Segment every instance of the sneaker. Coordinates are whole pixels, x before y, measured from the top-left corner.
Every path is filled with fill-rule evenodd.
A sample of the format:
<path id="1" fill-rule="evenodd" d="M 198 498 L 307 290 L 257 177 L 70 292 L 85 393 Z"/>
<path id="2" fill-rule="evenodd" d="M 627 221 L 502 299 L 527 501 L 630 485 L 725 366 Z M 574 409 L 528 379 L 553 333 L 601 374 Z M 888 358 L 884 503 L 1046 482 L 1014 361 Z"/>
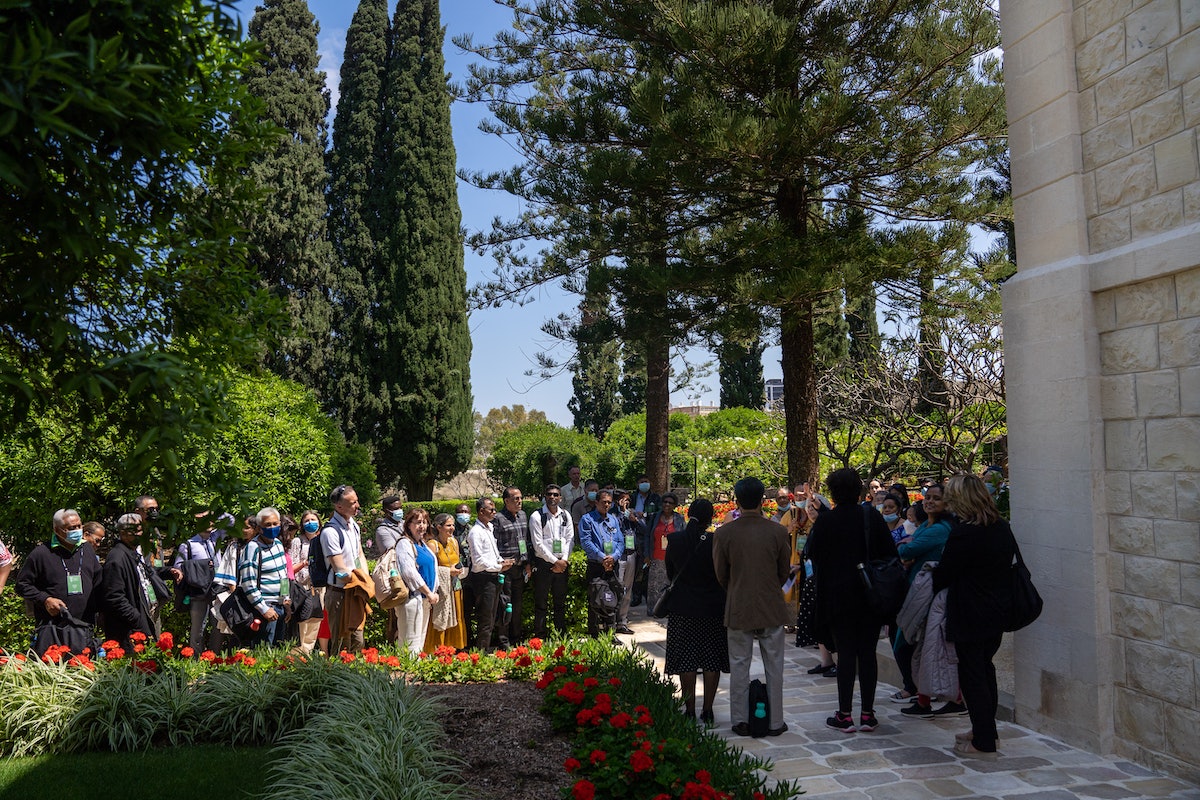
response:
<path id="1" fill-rule="evenodd" d="M 635 632 L 627 625 L 622 624 L 615 627 L 615 631 L 617 634 L 626 635 L 631 635 Z"/>
<path id="2" fill-rule="evenodd" d="M 859 731 L 867 732 L 874 731 L 878 726 L 878 721 L 875 715 L 872 711 L 860 713 L 860 722 L 858 726 Z"/>
<path id="3" fill-rule="evenodd" d="M 901 704 L 908 704 L 916 701 L 917 697 L 915 694 L 907 694 L 904 690 L 900 690 L 890 696 L 891 702 Z"/>
<path id="4" fill-rule="evenodd" d="M 827 726 L 841 731 L 845 733 L 854 733 L 856 729 L 853 722 L 852 717 L 849 713 L 844 713 L 839 711 L 832 717 L 827 718 L 826 723 Z"/>
<path id="5" fill-rule="evenodd" d="M 900 710 L 900 713 L 911 716 L 917 716 L 924 717 L 932 712 L 932 705 L 921 705 L 918 700 L 914 702 Z"/>
<path id="6" fill-rule="evenodd" d="M 981 751 L 975 748 L 971 741 L 958 741 L 953 748 L 954 752 L 962 756 L 971 757 L 986 760 L 993 760 L 997 759 L 999 755 L 997 751 Z"/>
<path id="7" fill-rule="evenodd" d="M 947 703 L 940 708 L 935 710 L 931 708 L 921 715 L 924 719 L 931 719 L 943 716 L 964 716 L 968 714 L 968 710 L 964 704 L 952 701 Z"/>

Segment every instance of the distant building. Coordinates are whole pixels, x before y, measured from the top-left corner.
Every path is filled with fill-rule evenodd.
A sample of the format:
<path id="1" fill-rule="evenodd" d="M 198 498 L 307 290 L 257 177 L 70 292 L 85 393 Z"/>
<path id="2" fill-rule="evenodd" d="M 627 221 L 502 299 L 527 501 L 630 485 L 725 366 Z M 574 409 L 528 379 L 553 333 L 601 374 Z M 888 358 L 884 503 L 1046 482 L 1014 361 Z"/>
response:
<path id="1" fill-rule="evenodd" d="M 765 394 L 766 400 L 765 411 L 777 410 L 782 408 L 784 399 L 784 387 L 782 379 L 773 378 L 765 380 Z"/>
<path id="2" fill-rule="evenodd" d="M 704 405 L 672 406 L 669 410 L 669 414 L 682 413 L 694 417 L 699 417 L 714 413 L 719 410 L 719 406 L 712 404 Z"/>

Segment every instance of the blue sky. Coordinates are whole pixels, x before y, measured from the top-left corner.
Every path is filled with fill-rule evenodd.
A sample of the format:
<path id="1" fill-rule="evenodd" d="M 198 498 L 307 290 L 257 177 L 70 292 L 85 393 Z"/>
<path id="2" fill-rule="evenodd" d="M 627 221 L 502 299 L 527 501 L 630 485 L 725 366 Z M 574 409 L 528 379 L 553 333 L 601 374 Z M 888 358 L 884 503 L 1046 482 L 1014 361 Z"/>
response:
<path id="1" fill-rule="evenodd" d="M 563 292 L 559 286 L 548 286 L 533 295 L 533 302 L 523 306 L 473 312 L 471 319 L 473 354 L 471 365 L 475 408 L 483 414 L 497 406 L 519 404 L 544 411 L 551 420 L 569 426 L 573 420 L 567 406 L 572 391 L 569 371 L 545 382 L 523 374 L 534 365 L 535 354 L 556 344 L 540 331 L 541 322 L 578 303 L 578 297 Z M 442 18 L 447 30 L 444 51 L 448 70 L 456 81 L 464 80 L 472 57 L 453 45 L 453 37 L 470 32 L 478 42 L 491 40 L 496 32 L 510 27 L 512 11 L 491 0 L 442 0 Z M 488 171 L 515 165 L 519 156 L 508 143 L 478 130 L 479 121 L 489 116 L 484 106 L 456 102 L 452 109 L 452 122 L 459 169 Z M 346 30 L 357 7 L 357 0 L 309 0 L 309 5 L 320 24 L 319 48 L 333 98 L 337 100 L 337 72 L 342 60 Z M 509 194 L 480 191 L 459 181 L 459 196 L 464 225 L 470 232 L 489 227 L 493 217 L 512 218 L 521 207 Z M 672 394 L 672 402 L 679 404 L 697 402 L 718 403 L 716 372 L 701 383 L 706 384 Z M 469 286 L 489 277 L 494 266 L 490 256 L 478 256 L 468 250 L 465 256 Z M 769 349 L 764 357 L 766 377 L 780 377 L 778 347 Z M 238 3 L 247 24 L 256 4 L 250 0 Z M 688 360 L 700 363 L 712 357 L 704 351 L 689 351 Z M 560 360 L 570 353 L 560 348 L 555 351 Z"/>

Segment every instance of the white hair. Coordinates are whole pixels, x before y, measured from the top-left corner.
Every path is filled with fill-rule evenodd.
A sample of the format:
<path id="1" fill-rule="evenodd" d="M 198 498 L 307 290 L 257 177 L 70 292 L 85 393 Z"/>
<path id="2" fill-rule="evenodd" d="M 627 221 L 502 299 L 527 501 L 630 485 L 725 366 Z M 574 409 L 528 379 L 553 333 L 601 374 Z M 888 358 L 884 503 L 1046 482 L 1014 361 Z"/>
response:
<path id="1" fill-rule="evenodd" d="M 73 515 L 80 519 L 82 519 L 80 514 L 74 509 L 58 509 L 53 516 L 53 525 L 56 527 L 61 527 L 66 525 L 66 518 Z"/>
<path id="2" fill-rule="evenodd" d="M 273 513 L 277 518 L 282 519 L 280 512 L 274 507 L 265 507 L 258 512 L 255 518 L 257 525 L 261 528 L 263 527 L 264 519 Z"/>
<path id="3" fill-rule="evenodd" d="M 123 527 L 127 526 L 132 527 L 141 528 L 143 520 L 141 516 L 135 513 L 126 513 L 118 518 L 117 523 L 118 527 Z"/>

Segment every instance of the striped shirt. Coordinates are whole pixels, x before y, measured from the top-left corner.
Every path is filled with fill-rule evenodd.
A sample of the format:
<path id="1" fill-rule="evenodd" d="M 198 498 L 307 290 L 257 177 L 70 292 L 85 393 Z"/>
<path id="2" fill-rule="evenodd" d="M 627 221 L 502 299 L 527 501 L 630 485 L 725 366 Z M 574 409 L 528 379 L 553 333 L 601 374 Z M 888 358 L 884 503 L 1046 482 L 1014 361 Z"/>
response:
<path id="1" fill-rule="evenodd" d="M 238 580 L 240 588 L 258 611 L 265 613 L 268 609 L 268 603 L 282 604 L 281 590 L 283 582 L 286 577 L 286 560 L 284 548 L 280 542 L 274 541 L 269 545 L 264 545 L 256 538 L 245 544 L 238 566 Z M 258 560 L 261 552 L 261 575 Z"/>

